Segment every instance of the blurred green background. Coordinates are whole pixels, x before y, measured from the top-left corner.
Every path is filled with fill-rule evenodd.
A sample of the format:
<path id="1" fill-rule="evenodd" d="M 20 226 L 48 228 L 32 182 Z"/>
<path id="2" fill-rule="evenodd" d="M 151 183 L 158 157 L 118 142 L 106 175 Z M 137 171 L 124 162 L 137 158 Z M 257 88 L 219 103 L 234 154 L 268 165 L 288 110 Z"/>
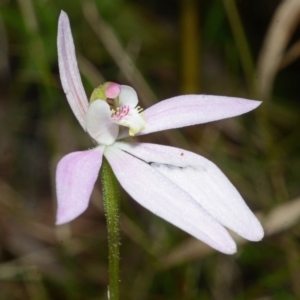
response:
<path id="1" fill-rule="evenodd" d="M 108 279 L 107 272 L 107 242 L 100 181 L 96 185 L 88 211 L 68 225 L 54 226 L 56 206 L 54 178 L 57 161 L 67 153 L 92 147 L 92 143 L 84 133 L 70 109 L 59 81 L 56 44 L 57 22 L 61 10 L 67 11 L 70 19 L 80 69 L 87 94 L 91 93 L 94 87 L 108 80 L 130 85 L 138 91 L 141 107 L 146 108 L 160 100 L 183 93 L 200 93 L 235 96 L 264 100 L 263 104 L 256 110 L 244 116 L 202 125 L 145 136 L 139 140 L 176 146 L 201 154 L 216 163 L 236 186 L 252 210 L 258 214 L 266 231 L 266 236 L 260 243 L 250 243 L 237 239 L 239 249 L 236 255 L 228 256 L 218 253 L 142 208 L 123 192 L 121 198 L 121 299 L 264 299 L 300 299 L 300 104 L 300 1 L 202 0 L 161 1 L 131 0 L 53 0 L 0 0 L 0 271 L 0 299 L 40 300 L 57 299 L 106 299 Z"/>

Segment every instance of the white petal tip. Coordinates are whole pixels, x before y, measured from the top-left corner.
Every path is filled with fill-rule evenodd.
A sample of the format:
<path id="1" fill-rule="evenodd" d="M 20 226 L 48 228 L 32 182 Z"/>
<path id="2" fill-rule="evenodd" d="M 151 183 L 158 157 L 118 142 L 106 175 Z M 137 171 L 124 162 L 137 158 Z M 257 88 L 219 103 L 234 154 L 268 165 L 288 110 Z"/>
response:
<path id="1" fill-rule="evenodd" d="M 88 207 L 88 203 L 89 203 L 88 201 L 82 205 L 81 206 L 81 207 L 73 209 L 72 208 L 66 209 L 65 208 L 61 209 L 59 206 L 58 209 L 55 225 L 62 225 L 72 221 L 85 212 Z M 86 199 L 89 200 L 89 199 L 90 198 Z"/>
<path id="2" fill-rule="evenodd" d="M 236 244 L 233 245 L 221 251 L 223 253 L 228 255 L 232 255 L 236 253 L 237 251 L 237 249 Z"/>
<path id="3" fill-rule="evenodd" d="M 68 19 L 67 13 L 64 11 L 62 9 L 59 17 L 60 20 L 63 20 L 63 18 L 67 18 Z"/>
<path id="4" fill-rule="evenodd" d="M 262 240 L 264 236 L 264 232 L 263 228 L 257 219 L 255 217 L 255 221 L 253 225 L 253 223 L 248 225 L 248 228 L 243 230 L 242 232 L 237 232 L 239 235 L 248 240 L 253 242 L 257 242 Z"/>
<path id="5" fill-rule="evenodd" d="M 62 13 L 60 13 L 58 22 L 59 26 L 69 26 L 69 19 L 67 13 L 63 11 L 60 12 Z"/>
<path id="6" fill-rule="evenodd" d="M 224 245 L 225 243 L 222 245 L 222 248 L 218 248 L 217 250 L 225 254 L 230 255 L 235 254 L 237 251 L 236 243 L 231 239 L 229 244 L 227 241 L 227 245 Z"/>
<path id="7" fill-rule="evenodd" d="M 76 218 L 82 213 L 86 210 L 86 209 L 82 211 L 80 211 L 82 212 L 75 215 L 69 216 L 71 215 L 60 216 L 58 211 L 58 213 L 57 218 L 55 224 L 56 225 L 62 225 L 72 221 Z"/>
<path id="8" fill-rule="evenodd" d="M 262 101 L 252 100 L 250 100 L 251 102 L 252 109 L 254 109 L 261 105 L 262 103 Z"/>
<path id="9" fill-rule="evenodd" d="M 257 242 L 262 240 L 264 236 L 264 231 L 262 227 L 261 226 L 257 228 L 255 229 L 257 230 L 253 231 L 252 236 L 252 238 L 248 240 L 252 241 Z"/>
<path id="10" fill-rule="evenodd" d="M 237 249 L 233 249 L 235 250 L 229 251 L 228 253 L 224 253 L 228 255 L 233 255 L 237 253 Z"/>

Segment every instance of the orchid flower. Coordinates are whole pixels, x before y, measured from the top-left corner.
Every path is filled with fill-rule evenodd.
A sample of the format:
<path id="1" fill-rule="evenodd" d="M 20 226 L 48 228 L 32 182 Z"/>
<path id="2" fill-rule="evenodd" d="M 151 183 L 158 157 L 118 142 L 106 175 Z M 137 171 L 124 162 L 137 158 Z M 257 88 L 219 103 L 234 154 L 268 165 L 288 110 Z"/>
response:
<path id="1" fill-rule="evenodd" d="M 63 224 L 74 219 L 85 211 L 102 163 L 103 154 L 109 163 L 117 179 L 126 192 L 135 200 L 153 213 L 221 252 L 228 254 L 236 253 L 236 244 L 225 227 L 251 241 L 260 241 L 264 234 L 260 223 L 248 207 L 238 192 L 223 173 L 214 164 L 203 157 L 185 150 L 168 146 L 145 143 L 131 143 L 122 140 L 127 137 L 148 134 L 154 132 L 204 123 L 240 115 L 256 108 L 262 102 L 251 100 L 220 96 L 198 95 L 177 96 L 160 102 L 142 112 L 138 105 L 138 96 L 134 89 L 128 86 L 109 82 L 95 89 L 89 102 L 83 88 L 77 64 L 74 45 L 67 13 L 62 12 L 59 19 L 58 36 L 58 51 L 60 76 L 63 88 L 70 106 L 79 123 L 98 146 L 90 150 L 70 153 L 62 158 L 57 167 L 56 180 L 58 207 L 56 224 Z"/>

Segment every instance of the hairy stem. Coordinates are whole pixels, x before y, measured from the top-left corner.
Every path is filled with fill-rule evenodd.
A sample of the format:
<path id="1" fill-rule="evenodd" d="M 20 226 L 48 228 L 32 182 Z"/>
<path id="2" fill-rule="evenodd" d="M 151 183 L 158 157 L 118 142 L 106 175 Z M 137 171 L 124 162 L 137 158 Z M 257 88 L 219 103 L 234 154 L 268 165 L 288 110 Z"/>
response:
<path id="1" fill-rule="evenodd" d="M 108 299 L 113 300 L 119 300 L 119 222 L 119 195 L 118 184 L 114 174 L 109 164 L 104 157 L 101 172 L 101 177 L 103 189 L 104 206 L 106 215 L 108 235 L 109 261 L 109 276 Z"/>

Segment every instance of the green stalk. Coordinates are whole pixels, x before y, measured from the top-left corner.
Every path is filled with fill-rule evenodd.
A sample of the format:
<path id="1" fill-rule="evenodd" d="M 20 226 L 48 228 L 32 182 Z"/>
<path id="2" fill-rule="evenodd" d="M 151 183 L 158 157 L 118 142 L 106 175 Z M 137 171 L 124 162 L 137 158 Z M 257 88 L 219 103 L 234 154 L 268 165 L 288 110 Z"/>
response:
<path id="1" fill-rule="evenodd" d="M 101 176 L 103 191 L 104 206 L 106 217 L 107 222 L 108 238 L 109 262 L 109 283 L 108 290 L 109 294 L 108 299 L 113 300 L 119 300 L 119 234 L 119 227 L 120 223 L 119 218 L 119 195 L 118 184 L 115 176 L 109 164 L 105 158 L 103 158 L 103 162 L 101 170 Z"/>
<path id="2" fill-rule="evenodd" d="M 254 94 L 254 83 L 253 85 L 254 79 L 255 69 L 250 49 L 247 39 L 239 13 L 236 4 L 236 0 L 223 0 L 223 2 L 232 31 L 240 58 L 242 67 L 245 74 L 246 79 L 248 88 L 252 95 Z"/>

